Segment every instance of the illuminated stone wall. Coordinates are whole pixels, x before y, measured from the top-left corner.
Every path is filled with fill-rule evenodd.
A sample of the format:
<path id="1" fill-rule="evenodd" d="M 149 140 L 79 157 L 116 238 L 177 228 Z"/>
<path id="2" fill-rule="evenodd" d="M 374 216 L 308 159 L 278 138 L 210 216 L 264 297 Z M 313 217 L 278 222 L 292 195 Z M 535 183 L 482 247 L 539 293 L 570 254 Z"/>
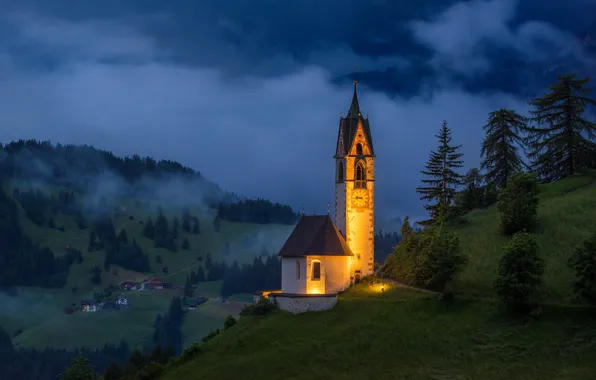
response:
<path id="1" fill-rule="evenodd" d="M 350 275 L 351 257 L 347 256 L 308 256 L 306 259 L 307 273 L 306 294 L 328 294 L 340 292 L 347 288 L 350 284 Z M 313 263 L 317 261 L 321 263 L 321 273 L 320 280 L 312 280 L 313 270 Z"/>
<path id="2" fill-rule="evenodd" d="M 345 205 L 346 241 L 355 256 L 352 262 L 351 274 L 354 275 L 355 271 L 360 270 L 362 276 L 370 275 L 374 273 L 374 163 L 374 157 L 365 157 L 370 154 L 370 149 L 361 125 L 359 124 L 353 144 L 346 159 L 346 176 Z M 369 196 L 369 203 L 368 207 L 362 208 L 357 208 L 352 205 L 352 195 L 355 185 L 355 170 L 357 163 L 357 159 L 363 161 L 366 166 L 366 186 Z M 358 143 L 362 144 L 364 157 L 359 159 L 356 155 L 356 146 Z"/>

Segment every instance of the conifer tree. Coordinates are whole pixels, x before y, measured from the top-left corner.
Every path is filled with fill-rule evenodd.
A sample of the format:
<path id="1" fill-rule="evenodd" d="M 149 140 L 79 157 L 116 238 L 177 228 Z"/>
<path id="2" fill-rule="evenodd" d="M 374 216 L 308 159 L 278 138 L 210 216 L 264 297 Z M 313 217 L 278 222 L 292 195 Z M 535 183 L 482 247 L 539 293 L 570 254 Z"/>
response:
<path id="1" fill-rule="evenodd" d="M 421 181 L 427 187 L 420 187 L 415 190 L 422 195 L 421 200 L 425 200 L 432 203 L 424 206 L 430 215 L 430 220 L 419 222 L 419 224 L 426 225 L 433 224 L 441 214 L 443 214 L 451 203 L 455 195 L 456 187 L 462 184 L 462 175 L 456 172 L 456 169 L 463 167 L 463 163 L 460 159 L 464 154 L 457 152 L 461 145 L 451 145 L 451 131 L 444 120 L 440 132 L 434 136 L 438 139 L 439 145 L 437 151 L 431 151 L 430 158 L 425 167 L 426 170 L 421 171 L 427 178 Z"/>
<path id="2" fill-rule="evenodd" d="M 582 117 L 588 106 L 596 106 L 596 100 L 588 97 L 589 90 L 586 85 L 589 81 L 588 77 L 579 79 L 574 75 L 558 76 L 558 82 L 550 87 L 550 92 L 542 97 L 530 101 L 532 120 L 537 126 L 528 127 L 529 133 L 526 140 L 530 149 L 529 156 L 532 161 L 533 169 L 544 182 L 551 182 L 580 172 L 590 167 L 591 156 L 596 148 L 596 144 L 592 141 L 596 136 L 596 124 Z"/>
<path id="3" fill-rule="evenodd" d="M 482 143 L 481 156 L 483 157 L 481 168 L 486 172 L 485 179 L 488 185 L 494 185 L 498 188 L 504 188 L 510 175 L 513 173 L 521 171 L 524 165 L 523 161 L 518 152 L 518 147 L 523 146 L 524 142 L 519 132 L 527 129 L 526 118 L 520 115 L 513 110 L 502 108 L 498 110 L 490 113 L 488 121 L 484 128 L 486 135 Z"/>

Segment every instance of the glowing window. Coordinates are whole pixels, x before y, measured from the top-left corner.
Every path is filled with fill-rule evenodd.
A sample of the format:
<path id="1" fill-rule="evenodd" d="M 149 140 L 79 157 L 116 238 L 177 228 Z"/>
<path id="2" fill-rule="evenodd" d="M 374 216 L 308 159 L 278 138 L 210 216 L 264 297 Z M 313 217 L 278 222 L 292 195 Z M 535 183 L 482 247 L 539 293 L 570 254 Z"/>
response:
<path id="1" fill-rule="evenodd" d="M 357 164 L 356 169 L 355 187 L 358 188 L 366 188 L 366 169 L 362 161 L 361 161 Z"/>
<path id="2" fill-rule="evenodd" d="M 314 262 L 313 265 L 312 276 L 312 280 L 320 280 L 321 274 L 321 263 L 319 262 Z"/>

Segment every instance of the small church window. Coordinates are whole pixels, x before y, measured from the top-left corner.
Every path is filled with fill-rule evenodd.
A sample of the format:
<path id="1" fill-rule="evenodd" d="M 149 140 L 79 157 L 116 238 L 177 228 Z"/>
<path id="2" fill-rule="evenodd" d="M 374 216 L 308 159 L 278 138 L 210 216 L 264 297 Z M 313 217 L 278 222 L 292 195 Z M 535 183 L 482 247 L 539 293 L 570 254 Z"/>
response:
<path id="1" fill-rule="evenodd" d="M 358 143 L 356 146 L 356 154 L 358 155 L 362 155 L 363 153 L 363 148 L 361 143 Z"/>
<path id="2" fill-rule="evenodd" d="M 298 261 L 296 261 L 296 278 L 299 279 L 300 279 L 300 262 Z"/>
<path id="3" fill-rule="evenodd" d="M 357 165 L 356 168 L 355 188 L 366 188 L 366 169 L 361 160 Z"/>
<path id="4" fill-rule="evenodd" d="M 321 263 L 319 262 L 313 262 L 312 280 L 320 280 L 321 276 Z"/>

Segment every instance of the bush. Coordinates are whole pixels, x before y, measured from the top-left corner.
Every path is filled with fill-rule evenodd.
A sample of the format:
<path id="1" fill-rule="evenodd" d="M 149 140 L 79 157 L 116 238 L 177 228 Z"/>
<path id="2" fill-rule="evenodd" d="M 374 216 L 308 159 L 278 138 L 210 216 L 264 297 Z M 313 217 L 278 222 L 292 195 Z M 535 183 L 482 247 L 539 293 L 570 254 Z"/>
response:
<path id="1" fill-rule="evenodd" d="M 276 310 L 278 308 L 272 302 L 265 298 L 261 298 L 257 303 L 248 306 L 244 308 L 241 312 L 241 316 L 256 316 L 265 315 L 270 313 Z"/>
<path id="2" fill-rule="evenodd" d="M 393 254 L 389 255 L 384 266 L 380 270 L 378 274 L 409 285 L 421 287 L 431 290 L 442 292 L 454 282 L 458 274 L 462 271 L 468 260 L 462 253 L 458 238 L 447 226 L 438 226 L 428 228 L 422 232 L 408 236 L 397 245 Z"/>
<path id="3" fill-rule="evenodd" d="M 512 235 L 523 230 L 532 231 L 535 229 L 536 225 L 539 188 L 537 180 L 533 174 L 515 173 L 509 179 L 506 187 L 499 192 L 497 206 L 501 216 L 501 229 L 504 234 L 508 235 Z"/>
<path id="4" fill-rule="evenodd" d="M 209 334 L 202 338 L 202 342 L 207 342 L 215 337 L 220 334 L 221 330 L 220 329 L 216 329 L 216 330 L 210 332 Z"/>
<path id="5" fill-rule="evenodd" d="M 498 273 L 497 278 L 494 283 L 495 290 L 500 299 L 516 309 L 524 309 L 529 303 L 531 296 L 542 282 L 542 277 L 544 270 L 544 262 L 537 254 L 537 244 L 535 236 L 524 231 L 516 233 L 508 244 L 503 247 L 503 251 L 499 260 Z"/>
<path id="6" fill-rule="evenodd" d="M 426 230 L 423 234 L 423 238 L 420 242 L 419 247 L 420 254 L 417 258 L 414 269 L 414 280 L 416 285 L 432 290 L 443 292 L 448 285 L 453 283 L 457 275 L 461 272 L 468 261 L 466 257 L 462 254 L 459 239 L 451 230 L 444 226 L 439 226 Z"/>
<path id="7" fill-rule="evenodd" d="M 596 229 L 582 244 L 577 247 L 572 255 L 569 259 L 569 265 L 575 272 L 574 290 L 575 294 L 589 303 L 596 306 Z"/>
<path id="8" fill-rule="evenodd" d="M 237 322 L 237 321 L 232 315 L 228 315 L 225 320 L 224 323 L 224 330 L 226 330 L 230 328 L 236 324 Z"/>
<path id="9" fill-rule="evenodd" d="M 180 360 L 184 362 L 199 355 L 203 350 L 199 343 L 194 343 L 186 349 L 185 349 L 180 357 Z"/>

